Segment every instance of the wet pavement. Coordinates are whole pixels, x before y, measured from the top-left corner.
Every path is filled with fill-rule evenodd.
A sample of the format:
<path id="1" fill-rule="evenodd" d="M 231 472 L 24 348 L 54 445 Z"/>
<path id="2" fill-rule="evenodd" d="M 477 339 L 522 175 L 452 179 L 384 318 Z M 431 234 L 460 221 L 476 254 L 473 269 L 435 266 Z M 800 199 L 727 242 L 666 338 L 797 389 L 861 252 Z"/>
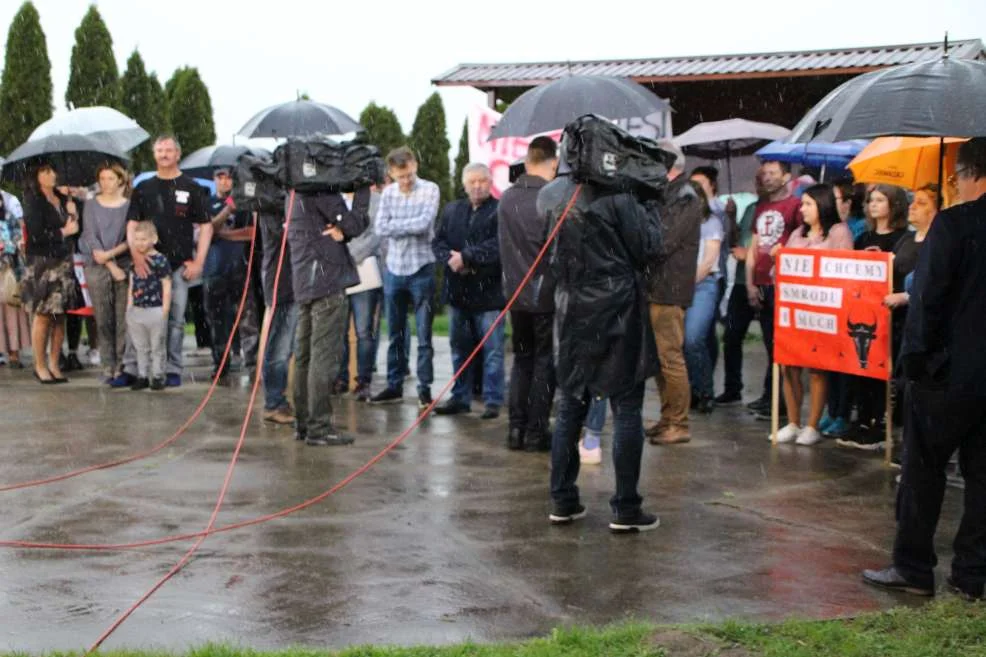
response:
<path id="1" fill-rule="evenodd" d="M 767 443 L 768 423 L 756 421 L 741 405 L 693 419 L 690 445 L 645 448 L 641 486 L 646 508 L 660 513 L 662 527 L 638 536 L 611 536 L 607 530 L 612 479 L 609 463 L 584 468 L 579 484 L 590 516 L 573 527 L 548 527 L 547 455 L 506 451 L 506 412 L 497 420 L 434 417 L 363 477 L 323 503 L 282 520 L 210 537 L 188 567 L 153 596 L 104 646 L 178 649 L 207 641 L 226 641 L 257 648 L 492 641 L 543 635 L 558 625 L 598 624 L 632 618 L 661 622 L 698 622 L 731 619 L 831 618 L 916 602 L 862 586 L 858 571 L 887 562 L 893 536 L 894 470 L 883 468 L 881 456 L 836 447 L 831 441 L 813 448 Z M 68 543 L 124 543 L 201 530 L 207 523 L 239 430 L 249 389 L 222 387 L 199 421 L 176 444 L 151 459 L 35 489 L 0 493 L 0 538 Z M 77 376 L 70 385 L 41 387 L 25 372 L 0 371 L 0 485 L 37 478 L 135 453 L 169 436 L 206 393 L 204 351 L 193 356 L 198 381 L 164 393 L 112 391 L 98 384 L 95 372 Z M 129 552 L 87 553 L 0 549 L 0 649 L 35 652 L 86 647 L 180 558 L 190 541 Z M 357 438 L 350 448 L 312 448 L 295 442 L 290 430 L 264 428 L 257 412 L 219 521 L 222 525 L 273 512 L 319 494 L 368 460 L 411 422 L 417 413 L 413 379 L 400 406 L 369 406 L 344 397 L 337 406 L 339 424 Z M 947 565 L 961 499 L 950 488 L 939 533 L 939 558 Z M 760 392 L 762 346 L 748 344 L 748 399 Z M 436 341 L 436 375 L 442 384 L 450 374 L 447 341 Z M 647 395 L 645 420 L 659 417 L 656 391 Z"/>

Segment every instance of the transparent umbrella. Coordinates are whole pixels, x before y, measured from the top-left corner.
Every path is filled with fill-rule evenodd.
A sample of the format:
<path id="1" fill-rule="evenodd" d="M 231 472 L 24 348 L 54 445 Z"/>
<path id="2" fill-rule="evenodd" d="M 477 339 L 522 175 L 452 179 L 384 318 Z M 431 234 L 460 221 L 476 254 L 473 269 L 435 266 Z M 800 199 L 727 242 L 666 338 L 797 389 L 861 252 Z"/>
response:
<path id="1" fill-rule="evenodd" d="M 54 117 L 38 126 L 30 135 L 28 141 L 36 141 L 50 136 L 75 134 L 98 138 L 101 143 L 110 143 L 119 151 L 126 152 L 135 148 L 149 138 L 149 133 L 138 125 L 137 122 L 118 111 L 108 107 L 97 106 L 75 109 Z"/>

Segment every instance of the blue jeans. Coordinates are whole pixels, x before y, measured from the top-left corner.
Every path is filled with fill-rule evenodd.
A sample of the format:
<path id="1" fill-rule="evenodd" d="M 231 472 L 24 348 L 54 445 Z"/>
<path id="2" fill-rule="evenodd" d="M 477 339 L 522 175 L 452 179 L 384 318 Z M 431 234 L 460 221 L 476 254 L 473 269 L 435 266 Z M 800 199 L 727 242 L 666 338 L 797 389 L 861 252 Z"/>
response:
<path id="1" fill-rule="evenodd" d="M 376 360 L 379 338 L 380 315 L 379 310 L 383 300 L 383 293 L 381 289 L 375 289 L 354 294 L 349 296 L 350 311 L 349 316 L 355 325 L 357 341 L 357 383 L 364 385 L 370 385 Z M 338 377 L 340 381 L 349 381 L 350 375 L 349 366 L 350 346 L 348 337 L 344 340 L 343 359 Z"/>
<path id="2" fill-rule="evenodd" d="M 597 434 L 603 430 L 605 424 L 607 407 L 607 398 L 593 398 L 590 403 L 584 426 L 588 430 Z"/>
<path id="3" fill-rule="evenodd" d="M 416 373 L 418 380 L 418 392 L 429 392 L 433 379 L 433 369 L 432 326 L 434 314 L 433 300 L 435 292 L 434 263 L 425 266 L 409 276 L 398 276 L 388 270 L 384 271 L 384 295 L 389 334 L 387 373 L 387 387 L 402 392 L 405 371 L 407 370 L 408 352 L 406 348 L 407 318 L 409 303 L 413 304 L 417 331 L 418 351 Z"/>
<path id="4" fill-rule="evenodd" d="M 685 313 L 685 343 L 684 348 L 690 385 L 693 398 L 713 398 L 713 374 L 708 346 L 708 336 L 710 327 L 714 325 L 718 295 L 718 282 L 714 276 L 710 276 L 697 283 L 692 303 Z"/>
<path id="5" fill-rule="evenodd" d="M 609 399 L 613 412 L 614 435 L 613 440 L 613 459 L 616 481 L 616 490 L 610 501 L 611 511 L 620 516 L 632 515 L 640 509 L 642 501 L 637 489 L 644 438 L 642 418 L 642 408 L 645 385 L 641 382 L 625 393 Z M 579 493 L 576 483 L 580 467 L 578 444 L 580 433 L 589 413 L 590 395 L 586 390 L 578 397 L 562 390 L 552 442 L 551 467 L 551 495 L 556 509 L 567 511 L 575 508 L 579 503 Z"/>
<path id="6" fill-rule="evenodd" d="M 278 304 L 274 311 L 269 330 L 267 348 L 265 354 L 262 373 L 263 377 L 265 397 L 265 410 L 270 411 L 289 406 L 286 394 L 288 379 L 289 362 L 294 350 L 295 335 L 298 321 L 298 306 L 293 303 Z"/>
<path id="7" fill-rule="evenodd" d="M 172 296 L 168 322 L 167 345 L 167 358 L 166 373 L 181 375 L 183 370 L 183 347 L 185 323 L 185 315 L 188 298 L 188 291 L 191 283 L 182 277 L 186 267 L 181 266 L 172 273 Z"/>
<path id="8" fill-rule="evenodd" d="M 466 311 L 450 306 L 450 342 L 454 372 L 458 371 L 478 343 L 477 336 L 481 339 L 490 329 L 501 311 Z M 504 321 L 500 321 L 482 349 L 483 367 L 483 397 L 486 406 L 499 407 L 503 405 L 505 392 L 504 344 L 505 340 Z M 452 390 L 453 399 L 462 404 L 469 405 L 472 401 L 474 368 L 469 366 L 456 381 Z"/>

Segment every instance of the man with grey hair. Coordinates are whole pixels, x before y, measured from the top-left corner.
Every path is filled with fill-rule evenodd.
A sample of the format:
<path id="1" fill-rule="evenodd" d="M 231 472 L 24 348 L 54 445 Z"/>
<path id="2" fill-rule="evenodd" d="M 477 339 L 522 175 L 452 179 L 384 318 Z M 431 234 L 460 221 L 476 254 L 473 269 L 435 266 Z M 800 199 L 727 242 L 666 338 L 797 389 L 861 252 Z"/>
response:
<path id="1" fill-rule="evenodd" d="M 498 202 L 491 194 L 492 175 L 486 164 L 472 163 L 464 168 L 462 183 L 468 198 L 449 202 L 444 208 L 432 246 L 437 261 L 445 264 L 443 298 L 450 308 L 450 339 L 454 372 L 458 371 L 476 346 L 477 340 L 489 332 L 505 304 L 502 289 L 500 256 L 498 238 Z M 482 419 L 497 418 L 504 401 L 504 325 L 500 322 L 483 348 L 483 394 L 485 406 Z M 468 368 L 455 383 L 450 400 L 435 409 L 439 415 L 453 415 L 470 411 L 473 387 L 473 368 Z"/>
<path id="2" fill-rule="evenodd" d="M 665 191 L 661 209 L 663 246 L 659 261 L 652 267 L 648 283 L 648 300 L 650 304 L 650 319 L 655 338 L 660 364 L 660 370 L 657 379 L 662 408 L 660 421 L 646 430 L 652 444 L 664 445 L 688 442 L 690 438 L 688 419 L 691 397 L 688 374 L 684 354 L 684 317 L 694 294 L 701 225 L 703 218 L 703 203 L 692 183 L 683 175 L 685 168 L 685 156 L 681 149 L 670 140 L 661 140 L 659 148 L 675 155 L 675 161 L 668 175 L 669 184 Z"/>

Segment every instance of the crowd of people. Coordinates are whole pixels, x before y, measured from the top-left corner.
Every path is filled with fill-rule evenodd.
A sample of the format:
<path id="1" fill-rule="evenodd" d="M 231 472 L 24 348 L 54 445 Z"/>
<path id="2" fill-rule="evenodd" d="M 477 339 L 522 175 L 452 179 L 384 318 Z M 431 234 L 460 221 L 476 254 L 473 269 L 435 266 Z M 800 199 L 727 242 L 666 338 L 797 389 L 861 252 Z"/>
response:
<path id="1" fill-rule="evenodd" d="M 568 523 L 584 514 L 574 483 L 580 465 L 602 462 L 600 436 L 608 405 L 613 412 L 616 483 L 613 531 L 637 531 L 656 527 L 657 518 L 643 512 L 636 490 L 642 442 L 672 446 L 690 441 L 689 414 L 743 402 L 743 343 L 752 321 L 758 318 L 767 361 L 762 393 L 748 408 L 762 420 L 770 416 L 776 255 L 781 246 L 894 252 L 894 291 L 884 302 L 892 309 L 894 362 L 901 350 L 913 271 L 939 205 L 940 190 L 933 184 L 911 193 L 889 185 L 861 185 L 845 179 L 822 185 L 805 174 L 795 180 L 788 163 L 764 160 L 756 173 L 757 199 L 740 213 L 734 200 L 721 201 L 715 167 L 687 168 L 685 155 L 670 140 L 660 146 L 675 157 L 660 202 L 576 185 L 559 173 L 558 145 L 547 136 L 532 140 L 520 176 L 498 201 L 491 193 L 491 172 L 483 163 L 468 164 L 460 181 L 465 197 L 441 205 L 438 185 L 418 177 L 414 152 L 401 147 L 386 155 L 387 179 L 350 193 L 295 194 L 282 213 L 249 213 L 235 209 L 230 170 L 215 170 L 215 197 L 179 170 L 180 144 L 168 134 L 155 141 L 156 174 L 131 189 L 129 173 L 116 163 L 97 170 L 98 191 L 60 187 L 53 167 L 43 164 L 28 179 L 22 212 L 16 197 L 4 193 L 0 240 L 5 276 L 0 348 L 9 367 L 22 367 L 20 350 L 31 343 L 36 380 L 45 385 L 65 382 L 63 345 L 69 313 L 83 306 L 72 257 L 81 255 L 94 318 L 90 333 L 109 387 L 156 390 L 182 385 L 186 311 L 192 286 L 201 280 L 214 368 L 220 382 L 237 359 L 260 370 L 265 390 L 264 422 L 295 426 L 296 438 L 314 446 L 350 444 L 334 423 L 331 396 L 350 393 L 349 325 L 356 333 L 355 397 L 377 405 L 402 401 L 413 344 L 407 314 L 414 313 L 417 403 L 423 409 L 432 404 L 436 280 L 448 310 L 452 368 L 461 374 L 437 415 L 471 413 L 474 396 L 482 399 L 481 419 L 495 419 L 507 404 L 509 450 L 552 451 L 553 523 Z M 782 427 L 776 440 L 813 446 L 829 436 L 844 446 L 875 450 L 882 443 L 886 416 L 884 389 L 879 381 L 814 370 L 786 367 L 783 373 Z M 250 345 L 260 342 L 257 319 L 233 331 L 243 288 L 247 288 L 246 316 L 272 311 L 263 363 L 250 363 Z M 661 421 L 643 428 L 644 380 L 657 380 Z M 387 319 L 386 381 L 373 393 L 381 317 Z M 507 389 L 505 324 L 495 319 L 514 296 L 509 319 L 513 361 Z M 537 258 L 565 206 L 570 214 L 547 258 Z M 722 347 L 725 389 L 716 396 L 713 376 Z M 979 156 L 980 140 L 964 146 L 960 163 Z M 485 336 L 480 358 L 468 368 L 465 360 Z M 287 388 L 291 358 L 295 363 L 294 390 Z M 256 239 L 252 264 L 247 246 Z"/>

